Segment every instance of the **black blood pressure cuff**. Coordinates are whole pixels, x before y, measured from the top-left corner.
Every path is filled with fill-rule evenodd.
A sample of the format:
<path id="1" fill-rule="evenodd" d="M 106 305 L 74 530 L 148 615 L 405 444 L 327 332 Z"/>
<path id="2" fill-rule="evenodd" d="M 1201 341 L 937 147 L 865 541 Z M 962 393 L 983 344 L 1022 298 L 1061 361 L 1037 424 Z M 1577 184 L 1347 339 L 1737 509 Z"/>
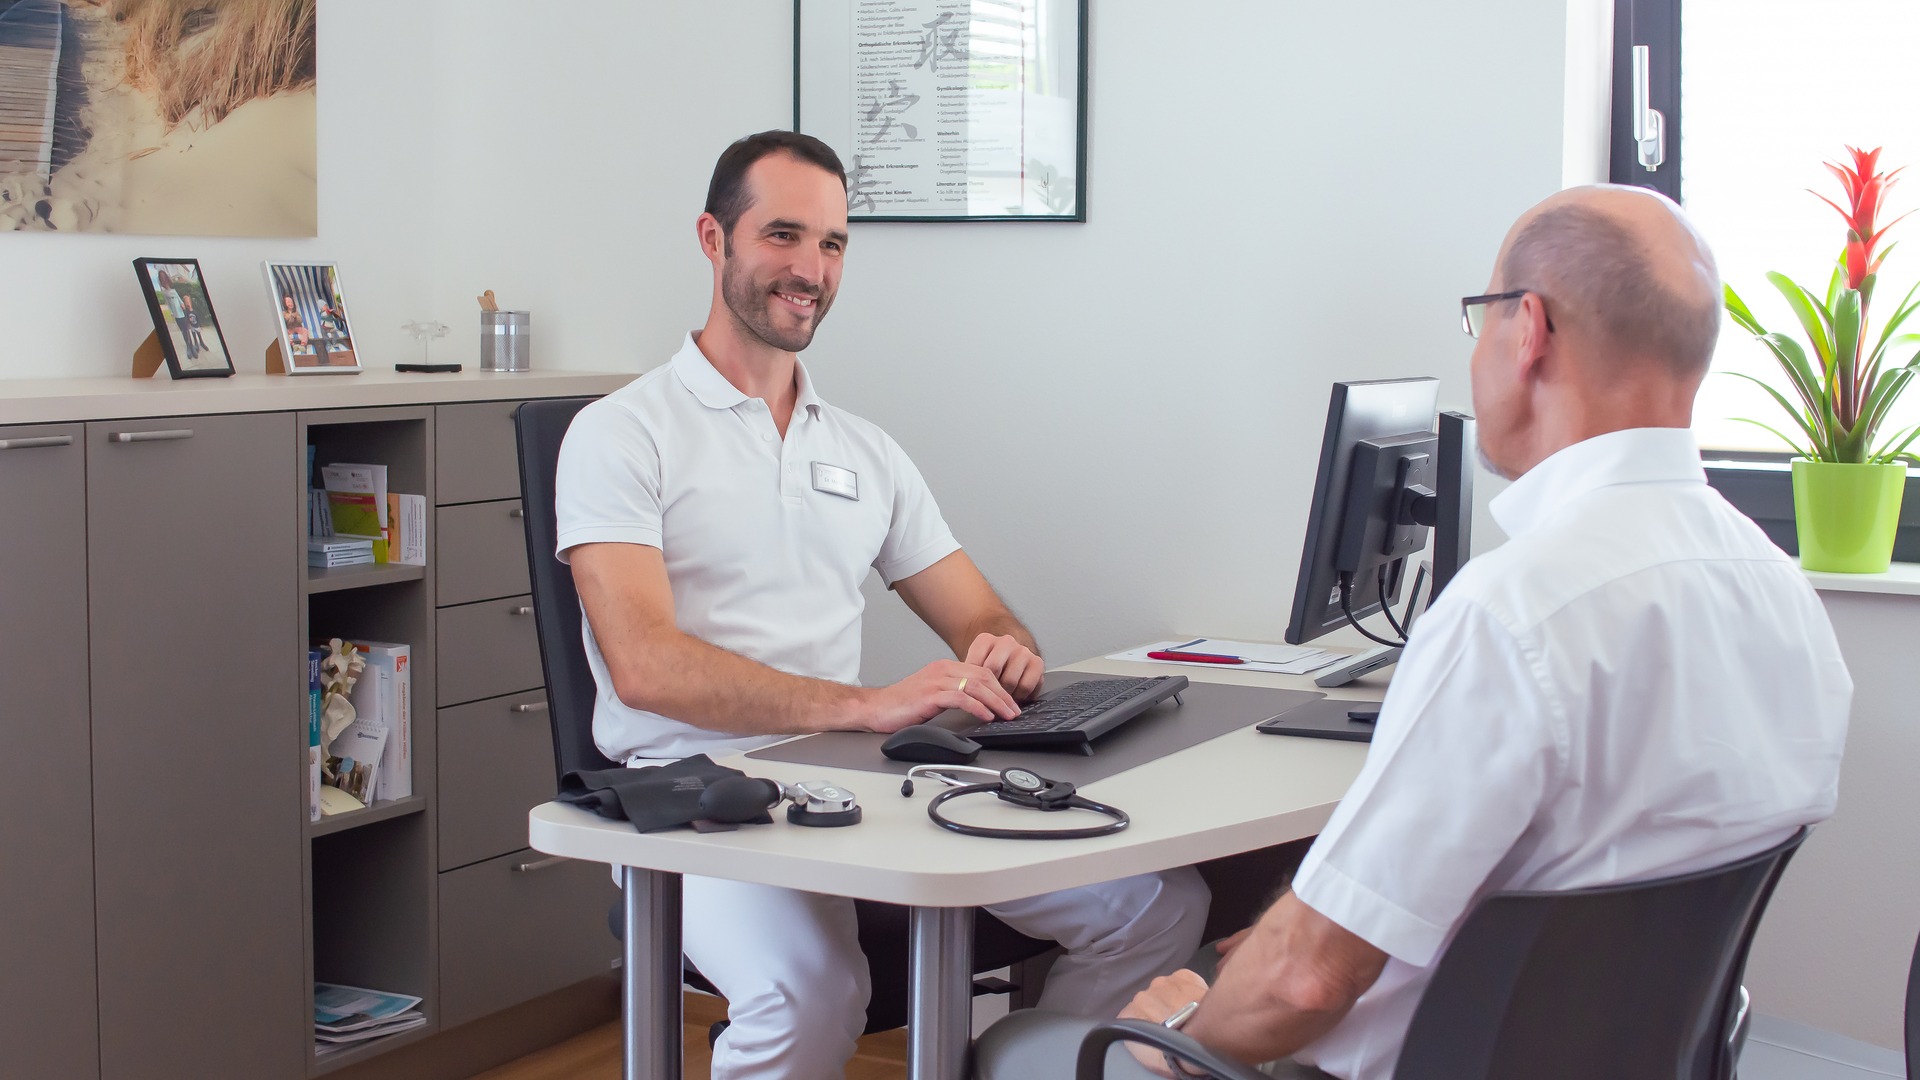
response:
<path id="1" fill-rule="evenodd" d="M 718 766 L 706 755 L 696 755 L 659 767 L 572 771 L 564 775 L 557 800 L 593 811 L 604 818 L 630 821 L 639 832 L 651 832 L 689 825 L 702 818 L 701 796 L 713 783 L 746 775 L 738 770 Z M 765 813 L 746 823 L 765 824 L 772 822 L 771 815 Z"/>

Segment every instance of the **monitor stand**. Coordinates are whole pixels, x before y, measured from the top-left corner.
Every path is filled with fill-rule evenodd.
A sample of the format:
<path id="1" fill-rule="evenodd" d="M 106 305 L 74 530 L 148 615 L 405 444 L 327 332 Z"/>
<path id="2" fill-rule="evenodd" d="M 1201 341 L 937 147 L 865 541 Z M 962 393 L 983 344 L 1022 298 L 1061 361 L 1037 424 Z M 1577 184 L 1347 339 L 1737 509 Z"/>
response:
<path id="1" fill-rule="evenodd" d="M 1377 646 L 1367 651 L 1354 655 L 1344 662 L 1324 670 L 1315 676 L 1315 685 L 1322 687 L 1335 687 L 1345 685 L 1365 675 L 1397 662 L 1403 650 L 1400 646 Z"/>

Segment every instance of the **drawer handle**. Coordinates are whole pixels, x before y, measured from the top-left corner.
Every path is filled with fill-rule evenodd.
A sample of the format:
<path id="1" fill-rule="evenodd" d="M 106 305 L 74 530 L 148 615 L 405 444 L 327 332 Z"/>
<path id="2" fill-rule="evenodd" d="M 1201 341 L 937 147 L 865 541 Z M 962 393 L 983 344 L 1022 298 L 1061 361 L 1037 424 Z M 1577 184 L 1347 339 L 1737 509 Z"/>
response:
<path id="1" fill-rule="evenodd" d="M 131 432 L 115 432 L 109 434 L 109 441 L 116 443 L 130 443 L 184 440 L 192 437 L 194 433 L 192 429 L 166 429 L 162 430 Z"/>
<path id="2" fill-rule="evenodd" d="M 525 515 L 524 509 L 520 507 L 514 507 L 509 512 L 510 518 L 517 519 L 522 519 Z"/>
<path id="3" fill-rule="evenodd" d="M 517 713 L 527 713 L 546 712 L 548 708 L 548 703 L 544 701 L 539 702 L 523 703 L 511 706 L 511 711 Z"/>
<path id="4" fill-rule="evenodd" d="M 71 435 L 27 438 L 0 439 L 0 451 L 15 449 L 25 449 L 70 446 L 74 440 Z"/>
<path id="5" fill-rule="evenodd" d="M 531 615 L 534 611 L 532 606 L 517 606 L 509 610 L 509 614 L 519 616 Z"/>
<path id="6" fill-rule="evenodd" d="M 512 871 L 518 873 L 525 873 L 537 871 L 559 865 L 570 861 L 567 857 L 555 856 L 531 862 L 517 864 L 512 867 Z"/>

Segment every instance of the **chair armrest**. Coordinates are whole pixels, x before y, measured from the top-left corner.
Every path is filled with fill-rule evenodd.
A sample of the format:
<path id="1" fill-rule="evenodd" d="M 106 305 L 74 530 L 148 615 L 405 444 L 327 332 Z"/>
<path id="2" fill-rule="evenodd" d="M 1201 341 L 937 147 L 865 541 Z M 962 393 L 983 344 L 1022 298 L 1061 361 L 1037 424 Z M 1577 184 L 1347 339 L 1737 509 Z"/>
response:
<path id="1" fill-rule="evenodd" d="M 1076 1064 L 1075 1080 L 1103 1080 L 1105 1059 L 1109 1048 L 1117 1042 L 1140 1042 L 1169 1053 L 1187 1063 L 1206 1070 L 1219 1080 L 1270 1080 L 1265 1075 L 1250 1067 L 1221 1057 L 1181 1032 L 1156 1024 L 1134 1020 L 1116 1020 L 1101 1024 L 1090 1030 L 1081 1043 Z"/>

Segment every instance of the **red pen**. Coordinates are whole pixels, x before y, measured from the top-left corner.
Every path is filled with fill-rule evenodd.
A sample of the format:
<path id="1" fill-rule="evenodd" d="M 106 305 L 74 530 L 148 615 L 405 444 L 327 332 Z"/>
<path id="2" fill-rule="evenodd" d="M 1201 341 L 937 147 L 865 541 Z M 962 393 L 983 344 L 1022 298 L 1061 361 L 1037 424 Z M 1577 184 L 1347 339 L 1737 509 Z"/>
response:
<path id="1" fill-rule="evenodd" d="M 1245 659 L 1235 656 L 1220 654 L 1174 651 L 1152 651 L 1147 654 L 1149 659 L 1179 662 L 1234 665 L 1247 663 Z"/>

